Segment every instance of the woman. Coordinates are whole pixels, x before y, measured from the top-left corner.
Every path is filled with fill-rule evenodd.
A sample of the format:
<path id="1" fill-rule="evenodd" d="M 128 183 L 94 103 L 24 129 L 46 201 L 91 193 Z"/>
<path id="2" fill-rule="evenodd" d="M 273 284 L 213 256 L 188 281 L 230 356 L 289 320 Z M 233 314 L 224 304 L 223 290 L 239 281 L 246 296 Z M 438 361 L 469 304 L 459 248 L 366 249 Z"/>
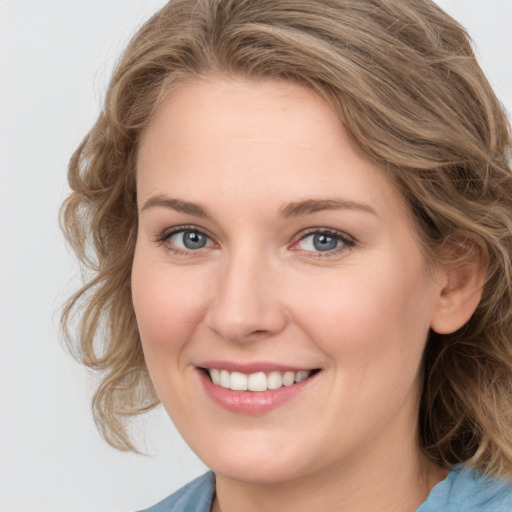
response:
<path id="1" fill-rule="evenodd" d="M 82 263 L 92 271 L 89 281 L 69 302 L 62 321 L 80 313 L 80 329 L 74 346 L 81 361 L 105 375 L 93 401 L 96 419 L 107 442 L 120 449 L 134 449 L 122 420 L 162 403 L 188 444 L 213 471 L 149 510 L 333 510 L 356 511 L 512 510 L 512 463 L 510 422 L 512 373 L 511 324 L 512 176 L 507 154 L 512 144 L 505 114 L 477 64 L 464 30 L 430 1 L 374 0 L 277 1 L 273 0 L 173 0 L 151 18 L 131 41 L 112 79 L 102 114 L 71 160 L 69 178 L 73 191 L 62 209 L 64 228 Z"/>

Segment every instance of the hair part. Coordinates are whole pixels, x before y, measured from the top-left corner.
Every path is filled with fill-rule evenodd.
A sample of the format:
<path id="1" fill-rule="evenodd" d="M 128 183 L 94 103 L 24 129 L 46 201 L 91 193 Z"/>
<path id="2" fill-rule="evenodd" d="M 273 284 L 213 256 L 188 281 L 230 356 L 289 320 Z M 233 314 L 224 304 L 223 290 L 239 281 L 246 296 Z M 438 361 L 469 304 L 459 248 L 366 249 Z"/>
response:
<path id="1" fill-rule="evenodd" d="M 460 265 L 479 257 L 488 262 L 483 298 L 470 321 L 453 335 L 430 334 L 424 358 L 424 382 L 420 408 L 420 438 L 422 448 L 431 460 L 447 466 L 461 461 L 494 475 L 512 478 L 512 212 L 512 174 L 509 161 L 511 140 L 507 118 L 476 60 L 465 29 L 429 0 L 173 0 L 147 21 L 130 42 L 113 75 L 103 109 L 96 123 L 74 154 L 69 165 L 69 181 L 72 191 L 61 209 L 61 224 L 86 273 L 86 284 L 67 302 L 62 319 L 65 337 L 76 358 L 101 374 L 103 379 L 93 399 L 94 416 L 103 436 L 111 445 L 122 450 L 135 450 L 125 427 L 125 418 L 149 410 L 158 403 L 144 360 L 131 298 L 130 277 L 137 230 L 136 173 L 138 144 L 155 111 L 173 90 L 186 82 L 216 75 L 293 81 L 322 95 L 336 112 L 360 154 L 377 164 L 399 189 L 409 207 L 427 260 L 435 265 Z M 78 332 L 70 334 L 73 319 L 78 318 Z"/>

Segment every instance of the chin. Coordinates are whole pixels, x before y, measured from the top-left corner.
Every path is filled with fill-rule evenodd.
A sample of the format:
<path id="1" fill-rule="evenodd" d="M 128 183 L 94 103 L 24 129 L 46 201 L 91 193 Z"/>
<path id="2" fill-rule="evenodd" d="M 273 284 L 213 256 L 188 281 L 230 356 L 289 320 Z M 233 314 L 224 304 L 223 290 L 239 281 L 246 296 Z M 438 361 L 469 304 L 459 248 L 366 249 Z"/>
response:
<path id="1" fill-rule="evenodd" d="M 296 467 L 292 464 L 273 460 L 269 460 L 270 456 L 258 461 L 217 461 L 211 468 L 216 475 L 221 475 L 232 480 L 248 484 L 261 485 L 273 485 L 289 482 L 301 476 L 303 472 L 298 472 Z"/>
<path id="2" fill-rule="evenodd" d="M 314 461 L 308 460 L 304 443 L 293 446 L 280 439 L 269 439 L 264 435 L 258 439 L 240 440 L 229 443 L 220 443 L 215 446 L 225 446 L 221 449 L 215 448 L 211 439 L 208 447 L 202 446 L 195 448 L 191 442 L 192 447 L 196 453 L 214 473 L 236 481 L 255 484 L 277 484 L 293 480 L 302 476 L 311 470 Z"/>

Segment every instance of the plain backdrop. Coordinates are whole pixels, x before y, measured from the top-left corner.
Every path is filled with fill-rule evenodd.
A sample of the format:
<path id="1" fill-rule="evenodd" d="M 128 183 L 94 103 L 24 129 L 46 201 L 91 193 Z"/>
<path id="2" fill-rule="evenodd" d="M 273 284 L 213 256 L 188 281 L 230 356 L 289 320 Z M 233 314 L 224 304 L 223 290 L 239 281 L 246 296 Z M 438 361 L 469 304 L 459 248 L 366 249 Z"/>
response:
<path id="1" fill-rule="evenodd" d="M 116 452 L 102 441 L 93 424 L 89 404 L 95 380 L 66 354 L 59 343 L 58 320 L 60 305 L 78 283 L 76 263 L 67 250 L 58 227 L 58 208 L 67 191 L 66 168 L 69 157 L 96 117 L 113 64 L 133 31 L 154 11 L 164 4 L 163 0 L 0 0 L 0 381 L 0 512 L 128 512 L 151 505 L 206 469 L 185 445 L 160 408 L 135 424 L 141 447 L 150 455 L 142 456 Z M 439 0 L 439 4 L 465 25 L 473 37 L 480 62 L 509 112 L 512 108 L 512 0 Z"/>

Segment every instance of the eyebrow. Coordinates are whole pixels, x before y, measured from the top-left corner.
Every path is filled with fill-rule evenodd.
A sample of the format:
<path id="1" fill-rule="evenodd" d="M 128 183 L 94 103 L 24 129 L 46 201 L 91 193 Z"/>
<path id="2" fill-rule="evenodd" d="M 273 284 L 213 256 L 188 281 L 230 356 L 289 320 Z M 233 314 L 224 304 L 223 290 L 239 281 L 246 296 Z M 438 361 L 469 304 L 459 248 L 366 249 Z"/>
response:
<path id="1" fill-rule="evenodd" d="M 166 197 L 166 196 L 159 195 L 152 197 L 145 202 L 141 209 L 141 212 L 154 207 L 163 207 L 175 210 L 175 211 L 193 215 L 202 218 L 209 218 L 211 217 L 206 208 L 198 204 L 186 201 Z"/>
<path id="2" fill-rule="evenodd" d="M 308 199 L 303 201 L 290 203 L 280 209 L 280 215 L 283 217 L 295 217 L 303 215 L 310 214 L 325 210 L 340 210 L 342 209 L 357 210 L 369 213 L 378 216 L 376 211 L 370 206 L 365 204 L 347 200 L 337 199 Z"/>
<path id="3" fill-rule="evenodd" d="M 347 200 L 337 199 L 308 199 L 298 202 L 292 202 L 282 207 L 279 212 L 280 216 L 287 218 L 310 214 L 326 210 L 339 210 L 346 209 L 363 211 L 377 216 L 377 212 L 373 208 L 368 205 Z M 176 211 L 189 214 L 203 218 L 212 218 L 207 209 L 199 204 L 172 198 L 161 195 L 157 195 L 152 197 L 145 202 L 141 209 L 143 211 L 155 207 L 163 207 L 172 209 Z"/>

